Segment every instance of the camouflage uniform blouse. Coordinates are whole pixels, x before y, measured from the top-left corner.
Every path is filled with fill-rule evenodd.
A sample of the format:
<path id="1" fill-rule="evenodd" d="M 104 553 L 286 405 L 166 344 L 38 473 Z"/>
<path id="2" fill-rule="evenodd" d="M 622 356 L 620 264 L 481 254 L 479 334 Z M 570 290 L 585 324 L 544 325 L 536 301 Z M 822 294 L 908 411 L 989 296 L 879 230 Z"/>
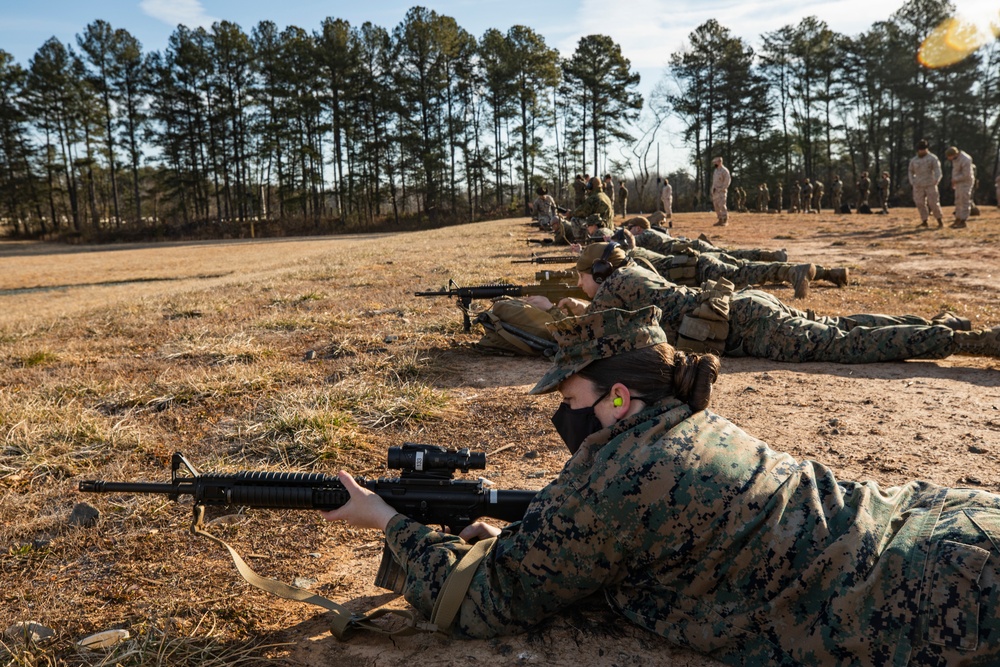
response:
<path id="1" fill-rule="evenodd" d="M 595 192 L 590 194 L 580 206 L 570 213 L 570 217 L 585 219 L 599 220 L 605 224 L 610 226 L 614 216 L 612 203 L 608 196 L 601 192 Z"/>
<path id="2" fill-rule="evenodd" d="M 551 484 L 540 491 L 515 531 L 505 531 L 476 572 L 453 631 L 463 637 L 487 637 L 524 630 L 556 611 L 601 589 L 614 609 L 644 628 L 733 665 L 892 665 L 931 664 L 976 652 L 986 665 L 1000 646 L 997 557 L 989 535 L 1000 539 L 1000 497 L 985 492 L 952 490 L 920 482 L 883 490 L 873 483 L 838 482 L 825 466 L 777 452 L 721 417 L 670 399 L 590 436 Z M 405 598 L 427 615 L 446 576 L 467 547 L 464 542 L 397 515 L 387 525 L 387 542 L 407 572 Z"/>

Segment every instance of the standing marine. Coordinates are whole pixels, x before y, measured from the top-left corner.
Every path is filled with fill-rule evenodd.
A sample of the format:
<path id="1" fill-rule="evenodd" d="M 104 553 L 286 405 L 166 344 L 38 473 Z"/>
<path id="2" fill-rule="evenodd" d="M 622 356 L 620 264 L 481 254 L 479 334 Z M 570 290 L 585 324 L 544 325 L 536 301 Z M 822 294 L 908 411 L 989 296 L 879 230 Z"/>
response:
<path id="1" fill-rule="evenodd" d="M 724 165 L 722 156 L 718 156 L 712 160 L 713 170 L 711 191 L 713 206 L 718 219 L 714 226 L 726 226 L 728 223 L 728 211 L 727 207 L 728 189 L 732 180 L 730 172 Z"/>

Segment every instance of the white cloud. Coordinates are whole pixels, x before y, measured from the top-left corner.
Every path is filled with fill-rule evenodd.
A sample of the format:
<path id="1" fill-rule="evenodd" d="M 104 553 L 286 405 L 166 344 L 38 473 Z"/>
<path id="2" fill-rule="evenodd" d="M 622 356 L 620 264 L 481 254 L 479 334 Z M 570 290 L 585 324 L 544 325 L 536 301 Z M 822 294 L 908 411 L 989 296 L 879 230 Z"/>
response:
<path id="1" fill-rule="evenodd" d="M 150 16 L 171 26 L 182 24 L 188 27 L 202 27 L 209 28 L 218 19 L 207 14 L 200 0 L 142 0 L 139 5 L 141 10 Z"/>
<path id="2" fill-rule="evenodd" d="M 763 34 L 797 22 L 808 16 L 816 16 L 835 31 L 852 35 L 868 30 L 875 21 L 887 19 L 902 3 L 873 7 L 870 0 L 705 0 L 684 4 L 671 0 L 632 0 L 624 10 L 609 12 L 606 0 L 584 0 L 575 16 L 574 32 L 557 45 L 564 56 L 572 53 L 580 36 L 595 33 L 610 35 L 622 48 L 623 53 L 637 69 L 663 69 L 672 54 L 683 49 L 691 32 L 700 25 L 712 18 L 752 46 L 757 47 Z M 967 2 L 992 2 L 996 0 L 963 0 Z"/>

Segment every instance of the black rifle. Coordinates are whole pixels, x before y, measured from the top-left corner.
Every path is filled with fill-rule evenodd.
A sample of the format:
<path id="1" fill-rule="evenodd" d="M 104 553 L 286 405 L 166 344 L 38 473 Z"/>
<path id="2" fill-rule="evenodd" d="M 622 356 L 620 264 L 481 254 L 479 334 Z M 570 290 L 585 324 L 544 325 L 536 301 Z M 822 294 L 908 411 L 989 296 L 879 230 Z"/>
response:
<path id="1" fill-rule="evenodd" d="M 472 299 L 497 299 L 503 297 L 520 297 L 536 295 L 544 296 L 554 302 L 566 297 L 585 299 L 589 298 L 579 287 L 556 283 L 550 283 L 527 285 L 522 285 L 499 283 L 468 287 L 460 287 L 450 278 L 448 289 L 435 292 L 416 292 L 414 296 L 423 297 L 433 297 L 444 296 L 457 297 L 463 314 L 464 331 L 469 332 L 471 328 L 470 310 Z"/>
<path id="2" fill-rule="evenodd" d="M 516 260 L 512 260 L 512 264 L 528 263 L 537 264 L 558 264 L 575 263 L 580 257 L 576 255 L 545 255 L 541 256 L 533 256 L 529 259 Z"/>
<path id="3" fill-rule="evenodd" d="M 526 244 L 549 245 L 553 244 L 554 240 L 550 238 L 542 238 L 540 239 L 525 239 Z"/>
<path id="4" fill-rule="evenodd" d="M 359 485 L 375 493 L 403 515 L 424 524 L 445 526 L 455 533 L 480 518 L 486 516 L 510 522 L 521 520 L 536 492 L 527 490 L 491 490 L 483 480 L 452 479 L 456 470 L 485 469 L 486 453 L 463 449 L 451 451 L 439 446 L 405 443 L 403 447 L 389 447 L 386 467 L 402 471 L 399 477 L 371 479 L 356 478 Z M 78 483 L 80 492 L 162 494 L 175 501 L 181 496 L 192 495 L 196 518 L 205 506 L 240 506 L 271 509 L 328 510 L 339 508 L 349 501 L 349 494 L 337 477 L 318 473 L 294 473 L 249 471 L 221 474 L 202 474 L 179 452 L 172 455 L 170 482 L 158 483 L 89 480 Z M 376 581 L 378 585 L 391 589 L 396 587 L 398 572 L 393 571 L 391 553 L 389 558 L 384 557 Z"/>

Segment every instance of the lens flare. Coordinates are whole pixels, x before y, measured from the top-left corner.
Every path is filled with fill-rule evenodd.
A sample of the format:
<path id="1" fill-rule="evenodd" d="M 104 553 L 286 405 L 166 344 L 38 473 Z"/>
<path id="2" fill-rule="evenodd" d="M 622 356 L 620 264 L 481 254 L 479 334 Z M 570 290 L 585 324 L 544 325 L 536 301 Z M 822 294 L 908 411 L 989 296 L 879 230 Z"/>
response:
<path id="1" fill-rule="evenodd" d="M 925 38 L 917 54 L 918 61 L 927 68 L 940 68 L 958 63 L 992 40 L 1000 36 L 1000 11 L 997 11 L 991 19 L 988 12 L 985 19 L 971 20 L 963 14 L 958 14 L 943 21 Z"/>

